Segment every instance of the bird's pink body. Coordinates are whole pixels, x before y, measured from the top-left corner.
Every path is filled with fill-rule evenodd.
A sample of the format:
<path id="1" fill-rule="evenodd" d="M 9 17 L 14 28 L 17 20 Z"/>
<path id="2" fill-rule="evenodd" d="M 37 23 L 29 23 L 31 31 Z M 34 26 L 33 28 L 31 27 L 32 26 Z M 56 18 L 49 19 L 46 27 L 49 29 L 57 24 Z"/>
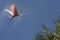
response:
<path id="1" fill-rule="evenodd" d="M 18 15 L 18 14 L 16 6 L 14 4 L 12 5 L 11 6 L 11 11 L 13 15 L 13 17 L 19 16 Z"/>

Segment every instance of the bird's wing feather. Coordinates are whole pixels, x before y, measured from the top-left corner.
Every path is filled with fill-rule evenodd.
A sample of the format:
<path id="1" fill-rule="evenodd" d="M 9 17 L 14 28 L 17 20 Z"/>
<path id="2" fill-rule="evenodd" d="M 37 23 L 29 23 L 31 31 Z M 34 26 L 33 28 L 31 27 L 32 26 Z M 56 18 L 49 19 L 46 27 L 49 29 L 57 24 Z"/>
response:
<path id="1" fill-rule="evenodd" d="M 13 16 L 13 14 L 10 10 L 6 9 L 4 10 L 9 13 Z"/>

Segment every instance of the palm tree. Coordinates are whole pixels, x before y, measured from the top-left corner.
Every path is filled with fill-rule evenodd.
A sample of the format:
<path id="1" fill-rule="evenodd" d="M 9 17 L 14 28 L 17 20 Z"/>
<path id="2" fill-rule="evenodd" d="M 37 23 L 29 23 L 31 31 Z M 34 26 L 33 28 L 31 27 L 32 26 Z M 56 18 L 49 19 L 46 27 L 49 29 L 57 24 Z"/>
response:
<path id="1" fill-rule="evenodd" d="M 59 19 L 55 21 L 53 21 L 55 25 L 55 29 L 54 32 L 50 32 L 46 26 L 42 24 L 42 26 L 44 30 L 44 32 L 38 32 L 35 37 L 34 40 L 60 40 L 60 19 Z"/>

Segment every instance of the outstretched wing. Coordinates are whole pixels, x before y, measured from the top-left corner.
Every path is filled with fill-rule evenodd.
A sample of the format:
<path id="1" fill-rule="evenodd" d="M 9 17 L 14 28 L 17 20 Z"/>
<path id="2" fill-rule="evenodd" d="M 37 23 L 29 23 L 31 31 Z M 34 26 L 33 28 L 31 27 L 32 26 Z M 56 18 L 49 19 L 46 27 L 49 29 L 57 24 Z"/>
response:
<path id="1" fill-rule="evenodd" d="M 4 10 L 9 13 L 13 16 L 13 14 L 10 10 L 6 9 Z"/>

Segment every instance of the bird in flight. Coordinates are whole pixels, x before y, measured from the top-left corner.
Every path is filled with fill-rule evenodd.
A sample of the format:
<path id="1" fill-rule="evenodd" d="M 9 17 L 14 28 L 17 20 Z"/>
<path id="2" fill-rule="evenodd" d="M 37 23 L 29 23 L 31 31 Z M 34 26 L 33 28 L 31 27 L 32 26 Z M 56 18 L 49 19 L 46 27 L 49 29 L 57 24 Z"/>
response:
<path id="1" fill-rule="evenodd" d="M 18 14 L 16 5 L 12 4 L 11 6 L 11 10 L 5 9 L 5 11 L 11 14 L 12 18 L 11 19 L 15 18 L 13 17 L 22 16 L 28 16 L 25 14 L 19 14 L 21 15 Z"/>

